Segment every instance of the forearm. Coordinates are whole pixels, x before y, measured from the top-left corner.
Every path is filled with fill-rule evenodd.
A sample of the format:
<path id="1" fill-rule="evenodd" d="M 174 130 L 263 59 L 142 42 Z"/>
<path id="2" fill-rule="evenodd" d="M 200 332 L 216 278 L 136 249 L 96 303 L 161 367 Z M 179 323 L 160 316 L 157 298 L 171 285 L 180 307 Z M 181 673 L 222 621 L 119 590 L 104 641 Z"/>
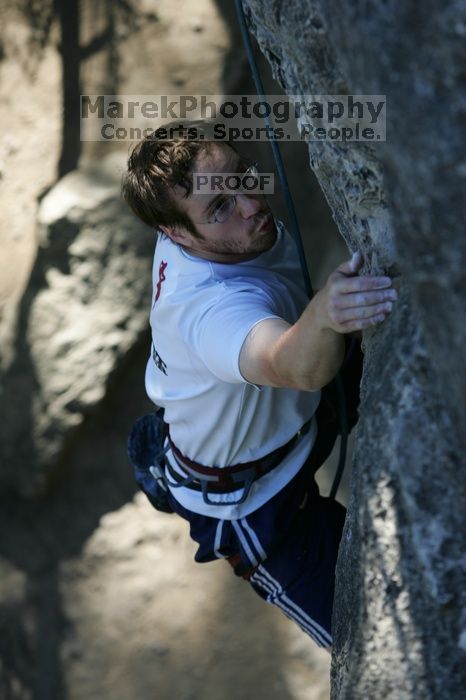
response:
<path id="1" fill-rule="evenodd" d="M 270 349 L 270 365 L 275 377 L 275 382 L 285 383 L 286 385 L 304 390 L 318 390 L 331 381 L 338 371 L 343 360 L 345 344 L 343 335 L 326 326 L 324 316 L 321 312 L 321 299 L 319 291 L 309 304 L 297 322 L 282 334 L 272 345 Z"/>
<path id="2" fill-rule="evenodd" d="M 343 334 L 358 331 L 382 322 L 391 310 L 393 301 L 397 298 L 396 290 L 391 289 L 391 279 L 387 277 L 361 277 L 357 274 L 363 263 L 362 256 L 357 252 L 351 259 L 339 266 L 335 272 L 330 275 L 323 289 L 316 294 L 298 321 L 280 336 L 272 348 L 270 357 L 277 378 L 282 377 L 288 360 L 291 368 L 288 377 L 293 386 L 314 390 L 319 389 L 330 381 L 338 371 L 344 358 L 344 341 Z"/>
<path id="3" fill-rule="evenodd" d="M 362 256 L 356 252 L 352 258 L 339 266 L 329 277 L 323 289 L 315 295 L 297 322 L 291 326 L 284 320 L 273 318 L 258 323 L 248 334 L 240 354 L 240 370 L 244 378 L 253 384 L 309 390 L 318 390 L 331 381 L 338 371 L 344 358 L 344 334 L 359 332 L 365 329 L 383 322 L 397 297 L 396 291 L 391 288 L 391 279 L 387 277 L 358 276 L 358 271 L 362 265 Z"/>

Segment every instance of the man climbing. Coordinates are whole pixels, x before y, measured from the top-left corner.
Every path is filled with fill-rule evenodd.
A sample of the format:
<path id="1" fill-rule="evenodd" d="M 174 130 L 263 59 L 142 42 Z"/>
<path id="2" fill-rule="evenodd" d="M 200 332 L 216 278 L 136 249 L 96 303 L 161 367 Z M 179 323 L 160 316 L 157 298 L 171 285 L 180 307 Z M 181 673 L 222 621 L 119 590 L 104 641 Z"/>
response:
<path id="1" fill-rule="evenodd" d="M 230 144 L 187 138 L 187 131 L 179 130 L 170 141 L 159 137 L 156 132 L 137 145 L 130 156 L 122 194 L 136 215 L 159 232 L 153 265 L 152 344 L 146 372 L 146 389 L 153 402 L 164 409 L 164 433 L 140 423 L 129 444 L 139 483 L 155 506 L 176 512 L 190 523 L 190 534 L 199 546 L 195 558 L 200 563 L 225 558 L 266 601 L 276 604 L 321 646 L 330 647 L 335 564 L 345 516 L 344 508 L 336 501 L 321 497 L 313 475 L 332 449 L 337 433 L 337 418 L 325 401 L 321 401 L 321 390 L 334 378 L 345 358 L 345 335 L 383 322 L 397 297 L 388 277 L 358 276 L 363 260 L 358 253 L 338 267 L 311 301 L 306 298 L 295 244 L 282 225 L 274 220 L 264 195 L 193 193 L 193 173 L 254 173 Z M 355 422 L 359 380 L 357 357 L 345 364 L 351 422 Z M 159 453 L 164 438 L 164 457 Z"/>

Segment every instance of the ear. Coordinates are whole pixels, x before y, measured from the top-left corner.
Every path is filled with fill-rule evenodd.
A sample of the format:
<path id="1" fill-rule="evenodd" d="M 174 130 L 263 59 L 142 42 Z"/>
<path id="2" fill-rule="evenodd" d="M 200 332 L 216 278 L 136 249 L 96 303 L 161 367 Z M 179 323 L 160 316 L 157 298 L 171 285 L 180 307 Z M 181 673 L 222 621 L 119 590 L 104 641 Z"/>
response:
<path id="1" fill-rule="evenodd" d="M 176 243 L 182 244 L 186 244 L 190 239 L 189 233 L 184 228 L 176 226 L 170 226 L 160 225 L 159 228 L 163 233 Z"/>

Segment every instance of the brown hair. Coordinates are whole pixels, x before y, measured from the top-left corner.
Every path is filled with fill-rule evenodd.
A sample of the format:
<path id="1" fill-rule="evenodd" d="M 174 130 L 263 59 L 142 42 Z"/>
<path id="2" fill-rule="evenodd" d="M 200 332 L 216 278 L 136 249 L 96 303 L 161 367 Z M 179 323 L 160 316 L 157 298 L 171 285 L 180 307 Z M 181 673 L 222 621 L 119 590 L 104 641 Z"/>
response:
<path id="1" fill-rule="evenodd" d="M 184 197 L 188 197 L 192 191 L 192 173 L 194 162 L 200 152 L 210 149 L 208 126 L 200 122 L 173 122 L 154 131 L 135 146 L 129 157 L 127 171 L 122 182 L 122 196 L 138 218 L 152 227 L 167 226 L 182 226 L 195 236 L 201 236 L 192 221 L 181 209 L 173 196 L 173 188 L 177 185 L 182 187 L 185 191 Z"/>

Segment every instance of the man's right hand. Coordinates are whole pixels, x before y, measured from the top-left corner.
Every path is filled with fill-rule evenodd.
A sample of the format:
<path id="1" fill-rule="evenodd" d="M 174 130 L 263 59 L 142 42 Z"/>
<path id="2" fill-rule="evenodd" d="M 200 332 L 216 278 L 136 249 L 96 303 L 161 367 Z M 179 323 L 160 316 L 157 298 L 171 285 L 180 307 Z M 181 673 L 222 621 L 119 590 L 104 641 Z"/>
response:
<path id="1" fill-rule="evenodd" d="M 393 303 L 397 298 L 397 292 L 392 287 L 392 282 L 389 277 L 363 276 L 357 275 L 363 264 L 363 257 L 359 252 L 353 254 L 351 259 L 341 264 L 329 277 L 323 289 L 316 294 L 313 300 L 320 323 L 322 327 L 331 329 L 338 333 L 347 333 L 363 329 L 383 322 L 392 309 Z"/>

